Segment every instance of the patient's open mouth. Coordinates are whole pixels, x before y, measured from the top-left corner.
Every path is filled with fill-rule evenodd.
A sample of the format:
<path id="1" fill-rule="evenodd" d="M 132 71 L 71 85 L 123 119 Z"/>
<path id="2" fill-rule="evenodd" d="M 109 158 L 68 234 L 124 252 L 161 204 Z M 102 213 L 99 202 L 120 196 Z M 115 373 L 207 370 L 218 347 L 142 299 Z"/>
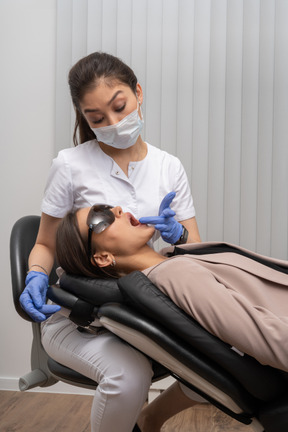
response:
<path id="1" fill-rule="evenodd" d="M 132 214 L 128 213 L 127 214 L 127 215 L 131 225 L 134 226 L 142 225 L 140 223 Z"/>

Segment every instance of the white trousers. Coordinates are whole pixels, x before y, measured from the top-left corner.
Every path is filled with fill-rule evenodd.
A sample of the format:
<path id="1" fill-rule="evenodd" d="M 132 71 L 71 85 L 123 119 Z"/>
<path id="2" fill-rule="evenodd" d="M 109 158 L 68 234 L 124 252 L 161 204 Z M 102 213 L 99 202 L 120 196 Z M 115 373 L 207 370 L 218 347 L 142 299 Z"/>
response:
<path id="1" fill-rule="evenodd" d="M 153 373 L 150 361 L 139 352 L 108 331 L 95 335 L 78 331 L 76 325 L 58 312 L 42 324 L 42 343 L 49 356 L 58 362 L 96 381 L 99 385 L 96 389 L 91 412 L 91 432 L 129 432 L 133 429 L 143 405 L 146 401 Z"/>

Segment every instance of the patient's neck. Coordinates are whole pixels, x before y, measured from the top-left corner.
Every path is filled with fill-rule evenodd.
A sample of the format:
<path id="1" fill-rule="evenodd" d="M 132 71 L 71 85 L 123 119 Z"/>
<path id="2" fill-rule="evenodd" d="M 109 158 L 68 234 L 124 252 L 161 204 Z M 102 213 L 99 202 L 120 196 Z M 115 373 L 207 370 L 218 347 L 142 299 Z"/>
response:
<path id="1" fill-rule="evenodd" d="M 148 246 L 142 249 L 138 253 L 131 256 L 127 260 L 127 256 L 125 259 L 119 259 L 119 266 L 125 275 L 137 270 L 142 271 L 148 268 L 157 265 L 168 258 L 160 254 Z"/>

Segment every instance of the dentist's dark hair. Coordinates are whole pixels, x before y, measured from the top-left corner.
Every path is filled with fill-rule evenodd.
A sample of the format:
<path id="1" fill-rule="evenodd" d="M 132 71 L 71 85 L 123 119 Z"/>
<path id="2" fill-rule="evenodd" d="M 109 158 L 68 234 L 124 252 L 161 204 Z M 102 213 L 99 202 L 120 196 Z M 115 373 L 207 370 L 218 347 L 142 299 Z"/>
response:
<path id="1" fill-rule="evenodd" d="M 95 135 L 88 124 L 80 109 L 80 103 L 85 94 L 97 87 L 99 80 L 104 79 L 106 84 L 109 85 L 116 82 L 124 83 L 130 87 L 134 93 L 136 93 L 137 85 L 137 79 L 132 69 L 118 58 L 110 54 L 99 52 L 95 52 L 79 60 L 71 69 L 69 73 L 68 79 L 72 101 L 76 112 L 76 117 L 73 140 L 75 146 L 84 142 L 95 139 Z M 78 138 L 78 128 L 79 130 L 79 141 Z"/>

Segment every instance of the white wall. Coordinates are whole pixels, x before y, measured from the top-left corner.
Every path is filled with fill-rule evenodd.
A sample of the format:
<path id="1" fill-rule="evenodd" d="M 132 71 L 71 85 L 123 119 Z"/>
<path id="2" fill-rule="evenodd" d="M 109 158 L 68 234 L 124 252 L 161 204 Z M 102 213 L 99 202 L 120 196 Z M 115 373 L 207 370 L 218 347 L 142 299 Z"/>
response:
<path id="1" fill-rule="evenodd" d="M 13 223 L 20 217 L 29 214 L 40 214 L 40 205 L 47 174 L 50 165 L 54 147 L 55 65 L 56 5 L 56 0 L 0 0 L 0 54 L 1 70 L 0 88 L 1 166 L 0 172 L 1 202 L 1 222 L 0 226 L 1 240 L 1 286 L 0 326 L 1 340 L 0 372 L 1 388 L 17 388 L 18 377 L 29 370 L 30 364 L 31 330 L 29 323 L 21 319 L 15 311 L 12 300 L 9 255 L 9 237 Z"/>

